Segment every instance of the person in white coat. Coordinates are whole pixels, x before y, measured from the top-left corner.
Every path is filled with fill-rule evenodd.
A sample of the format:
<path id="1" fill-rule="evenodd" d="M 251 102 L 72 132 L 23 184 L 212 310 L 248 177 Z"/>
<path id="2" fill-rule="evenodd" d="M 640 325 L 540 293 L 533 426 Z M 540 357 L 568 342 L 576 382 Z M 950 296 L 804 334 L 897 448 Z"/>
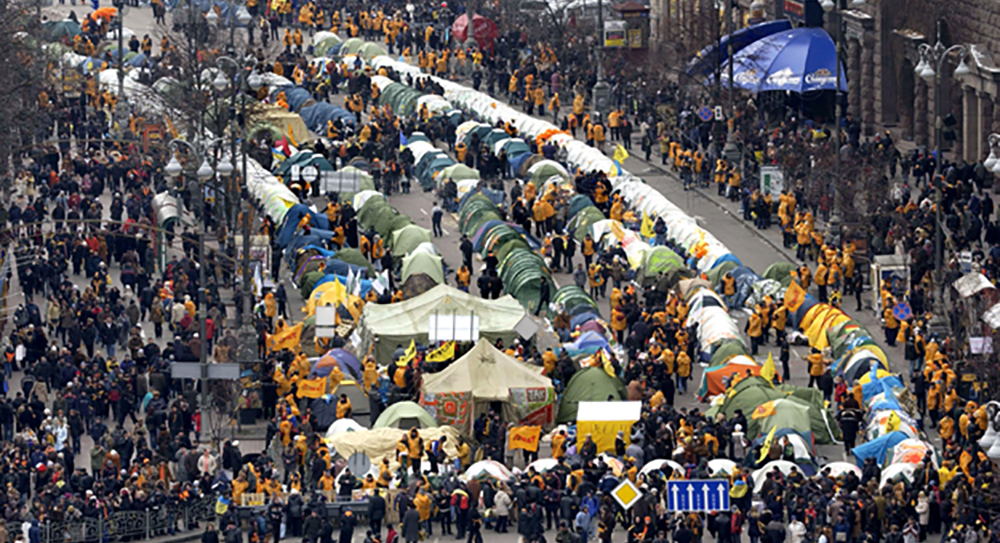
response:
<path id="1" fill-rule="evenodd" d="M 792 516 L 786 532 L 786 541 L 789 543 L 803 543 L 805 537 L 807 532 L 806 528 L 803 522 L 799 520 L 794 516 Z"/>
<path id="2" fill-rule="evenodd" d="M 915 511 L 918 515 L 920 531 L 919 539 L 922 541 L 926 538 L 930 517 L 929 499 L 924 491 L 920 491 L 918 497 Z"/>
<path id="3" fill-rule="evenodd" d="M 497 518 L 495 529 L 496 533 L 507 533 L 508 520 L 509 516 L 509 509 L 512 502 L 510 495 L 506 491 L 504 487 L 498 489 L 494 499 L 494 512 Z"/>

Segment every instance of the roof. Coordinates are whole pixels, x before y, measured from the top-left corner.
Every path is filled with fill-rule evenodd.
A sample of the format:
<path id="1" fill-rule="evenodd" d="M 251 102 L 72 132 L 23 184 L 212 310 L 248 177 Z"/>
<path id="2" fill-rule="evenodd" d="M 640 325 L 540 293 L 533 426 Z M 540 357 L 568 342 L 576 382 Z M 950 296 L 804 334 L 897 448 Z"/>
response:
<path id="1" fill-rule="evenodd" d="M 461 315 L 467 315 L 474 312 L 480 319 L 479 332 L 507 332 L 513 329 L 526 313 L 522 305 L 510 295 L 496 300 L 485 300 L 442 284 L 414 298 L 393 304 L 366 304 L 362 318 L 363 325 L 373 336 L 390 335 L 407 335 L 428 334 L 429 317 L 435 313 L 446 315 L 454 312 Z"/>
<path id="2" fill-rule="evenodd" d="M 639 3 L 632 0 L 627 0 L 620 4 L 611 7 L 613 10 L 619 12 L 627 12 L 650 11 L 650 7 Z"/>
<path id="3" fill-rule="evenodd" d="M 552 382 L 525 364 L 495 348 L 489 341 L 481 340 L 471 350 L 440 373 L 423 376 L 422 392 L 435 393 L 471 391 L 475 400 L 506 401 L 510 398 L 510 388 L 552 388 Z"/>

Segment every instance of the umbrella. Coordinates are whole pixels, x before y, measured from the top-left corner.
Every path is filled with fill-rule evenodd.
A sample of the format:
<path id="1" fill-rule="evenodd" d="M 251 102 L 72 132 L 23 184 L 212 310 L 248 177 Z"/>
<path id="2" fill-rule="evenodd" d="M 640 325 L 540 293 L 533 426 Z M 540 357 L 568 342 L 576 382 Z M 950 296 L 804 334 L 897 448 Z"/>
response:
<path id="1" fill-rule="evenodd" d="M 485 460 L 472 464 L 466 471 L 464 475 L 467 480 L 490 478 L 497 479 L 503 481 L 510 481 L 513 477 L 512 472 L 504 465 L 493 460 Z"/>
<path id="2" fill-rule="evenodd" d="M 732 473 L 733 468 L 738 466 L 735 461 L 723 458 L 716 458 L 718 459 L 709 460 L 707 465 L 710 476 L 727 476 Z"/>
<path id="3" fill-rule="evenodd" d="M 533 462 L 526 467 L 525 472 L 533 468 L 536 472 L 541 473 L 547 472 L 553 468 L 558 465 L 558 460 L 551 458 L 542 458 L 544 459 L 539 459 Z"/>
<path id="4" fill-rule="evenodd" d="M 645 475 L 656 470 L 662 470 L 667 471 L 663 468 L 668 468 L 672 471 L 671 475 L 675 474 L 685 475 L 686 471 L 683 466 L 675 461 L 667 459 L 654 459 L 644 465 L 639 473 L 641 475 Z"/>
<path id="5" fill-rule="evenodd" d="M 472 36 L 469 35 L 469 20 L 467 14 L 463 14 L 456 19 L 451 28 L 451 34 L 458 40 L 463 43 L 471 37 L 475 39 L 480 49 L 485 49 L 494 40 L 499 37 L 499 33 L 496 23 L 478 14 L 473 15 L 472 22 Z"/>
<path id="6" fill-rule="evenodd" d="M 827 475 L 835 478 L 849 473 L 853 473 L 860 479 L 862 476 L 862 470 L 857 465 L 847 462 L 839 461 L 824 465 L 820 470 L 820 474 Z"/>
<path id="7" fill-rule="evenodd" d="M 103 19 L 108 20 L 114 19 L 117 14 L 117 8 L 113 7 L 102 7 L 95 10 L 92 14 L 94 17 Z"/>
<path id="8" fill-rule="evenodd" d="M 820 27 L 787 30 L 761 39 L 749 45 L 733 56 L 733 84 L 756 93 L 764 91 L 788 91 L 802 93 L 818 90 L 838 90 L 835 74 L 837 70 L 837 57 L 835 45 L 827 32 Z M 846 88 L 846 70 L 841 69 L 840 89 Z M 724 66 L 721 72 L 722 83 L 728 83 L 728 68 Z"/>

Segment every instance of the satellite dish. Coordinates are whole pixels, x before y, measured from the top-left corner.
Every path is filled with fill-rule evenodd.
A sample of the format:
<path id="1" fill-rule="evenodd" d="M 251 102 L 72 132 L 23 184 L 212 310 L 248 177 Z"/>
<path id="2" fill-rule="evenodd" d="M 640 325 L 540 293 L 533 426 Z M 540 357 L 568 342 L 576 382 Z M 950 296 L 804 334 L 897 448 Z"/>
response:
<path id="1" fill-rule="evenodd" d="M 361 452 L 357 452 L 350 457 L 347 461 L 347 466 L 355 476 L 366 474 L 371 468 L 371 461 L 365 453 Z"/>

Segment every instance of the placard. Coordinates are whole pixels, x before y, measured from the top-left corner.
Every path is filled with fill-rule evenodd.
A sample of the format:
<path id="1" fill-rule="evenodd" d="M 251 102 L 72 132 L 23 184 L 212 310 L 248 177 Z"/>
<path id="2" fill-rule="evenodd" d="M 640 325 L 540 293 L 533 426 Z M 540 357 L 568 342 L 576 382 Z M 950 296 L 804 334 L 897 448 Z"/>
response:
<path id="1" fill-rule="evenodd" d="M 430 343 L 450 341 L 465 341 L 478 342 L 480 335 L 480 320 L 477 315 L 436 314 L 428 317 L 428 339 Z"/>
<path id="2" fill-rule="evenodd" d="M 624 21 L 604 21 L 604 47 L 624 47 L 626 39 L 626 30 Z"/>

